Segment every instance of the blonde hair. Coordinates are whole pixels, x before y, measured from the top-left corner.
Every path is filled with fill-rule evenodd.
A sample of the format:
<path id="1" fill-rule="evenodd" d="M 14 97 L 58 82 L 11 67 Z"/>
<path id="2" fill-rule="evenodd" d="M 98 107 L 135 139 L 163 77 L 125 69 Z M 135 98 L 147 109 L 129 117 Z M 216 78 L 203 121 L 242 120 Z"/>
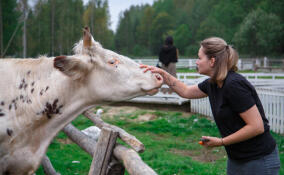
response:
<path id="1" fill-rule="evenodd" d="M 227 75 L 228 71 L 236 71 L 238 70 L 237 66 L 238 60 L 238 53 L 229 45 L 221 38 L 215 37 L 211 37 L 202 41 L 200 44 L 202 47 L 203 51 L 209 60 L 210 59 L 215 58 L 215 61 L 213 71 L 213 76 L 211 77 L 211 81 L 216 83 L 220 83 L 223 82 Z"/>

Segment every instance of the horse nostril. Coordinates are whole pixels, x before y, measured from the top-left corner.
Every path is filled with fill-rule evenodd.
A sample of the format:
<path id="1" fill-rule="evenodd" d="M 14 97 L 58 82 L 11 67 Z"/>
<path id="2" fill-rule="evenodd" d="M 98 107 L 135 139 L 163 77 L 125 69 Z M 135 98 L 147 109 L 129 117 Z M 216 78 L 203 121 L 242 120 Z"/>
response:
<path id="1" fill-rule="evenodd" d="M 164 80 L 163 79 L 162 76 L 158 74 L 155 74 L 155 77 L 159 84 L 160 83 Z"/>
<path id="2" fill-rule="evenodd" d="M 161 80 L 161 77 L 159 75 L 155 74 L 155 78 L 158 80 Z"/>

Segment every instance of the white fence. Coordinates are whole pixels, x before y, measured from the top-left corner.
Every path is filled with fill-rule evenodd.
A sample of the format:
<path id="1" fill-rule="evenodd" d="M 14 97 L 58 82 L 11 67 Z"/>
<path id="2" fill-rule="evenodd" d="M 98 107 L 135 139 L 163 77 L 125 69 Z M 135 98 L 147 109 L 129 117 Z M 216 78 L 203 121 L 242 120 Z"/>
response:
<path id="1" fill-rule="evenodd" d="M 268 59 L 265 57 L 263 58 L 253 58 L 247 59 L 249 58 L 243 59 L 244 58 L 238 60 L 238 66 L 239 70 L 268 70 L 272 71 L 272 69 L 276 69 L 279 70 L 284 71 L 284 59 Z M 190 58 L 180 58 L 182 59 L 178 59 L 177 65 L 176 63 L 177 68 L 185 68 L 194 69 L 196 66 L 196 60 L 198 59 Z M 136 62 L 154 66 L 157 64 L 158 60 L 159 59 L 134 59 Z"/>
<path id="2" fill-rule="evenodd" d="M 176 65 L 177 68 L 185 68 L 194 69 L 196 66 L 196 59 L 179 59 Z M 158 64 L 158 59 L 134 59 L 134 61 L 137 61 L 135 62 L 145 64 L 147 65 L 156 66 L 157 62 Z M 160 65 L 162 64 L 160 63 L 159 63 Z"/>
<path id="3" fill-rule="evenodd" d="M 213 113 L 212 115 L 211 107 L 209 102 L 209 98 L 207 96 L 206 98 L 196 99 L 191 99 L 191 109 L 190 111 L 194 113 L 198 113 L 203 115 L 208 116 L 213 118 Z"/>
<path id="4" fill-rule="evenodd" d="M 259 97 L 260 98 L 265 111 L 266 117 L 268 118 L 271 128 L 274 132 L 284 134 L 284 93 L 283 91 L 281 92 L 274 89 L 267 89 L 257 88 L 257 90 Z"/>

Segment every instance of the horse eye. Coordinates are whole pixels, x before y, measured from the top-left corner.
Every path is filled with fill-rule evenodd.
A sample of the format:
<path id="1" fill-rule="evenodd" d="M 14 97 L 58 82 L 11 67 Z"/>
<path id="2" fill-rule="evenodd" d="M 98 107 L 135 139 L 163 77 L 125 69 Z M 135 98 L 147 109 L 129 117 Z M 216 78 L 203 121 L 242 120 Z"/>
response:
<path id="1" fill-rule="evenodd" d="M 111 64 L 115 64 L 115 60 L 112 60 L 107 63 Z"/>

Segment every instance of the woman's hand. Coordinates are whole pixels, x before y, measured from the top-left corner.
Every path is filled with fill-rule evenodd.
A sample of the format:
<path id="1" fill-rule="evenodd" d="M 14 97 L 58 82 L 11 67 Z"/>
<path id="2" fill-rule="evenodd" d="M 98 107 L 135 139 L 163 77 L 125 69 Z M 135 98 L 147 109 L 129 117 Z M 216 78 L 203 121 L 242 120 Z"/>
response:
<path id="1" fill-rule="evenodd" d="M 202 142 L 203 144 L 201 145 L 211 147 L 224 146 L 224 144 L 222 138 L 213 137 L 207 136 L 202 136 L 202 140 L 207 140 Z"/>
<path id="2" fill-rule="evenodd" d="M 145 68 L 144 72 L 151 71 L 153 73 L 157 73 L 160 74 L 164 79 L 164 76 L 166 72 L 162 69 L 152 66 L 141 64 L 140 63 L 140 68 Z"/>
<path id="3" fill-rule="evenodd" d="M 160 74 L 163 78 L 163 82 L 169 86 L 172 90 L 180 96 L 184 98 L 192 99 L 201 98 L 207 97 L 207 94 L 206 94 L 202 91 L 199 89 L 198 85 L 192 85 L 188 86 L 179 80 L 162 69 L 152 66 L 140 64 L 140 68 L 144 68 L 145 69 L 144 72 L 151 71 L 152 73 L 156 73 Z"/>

